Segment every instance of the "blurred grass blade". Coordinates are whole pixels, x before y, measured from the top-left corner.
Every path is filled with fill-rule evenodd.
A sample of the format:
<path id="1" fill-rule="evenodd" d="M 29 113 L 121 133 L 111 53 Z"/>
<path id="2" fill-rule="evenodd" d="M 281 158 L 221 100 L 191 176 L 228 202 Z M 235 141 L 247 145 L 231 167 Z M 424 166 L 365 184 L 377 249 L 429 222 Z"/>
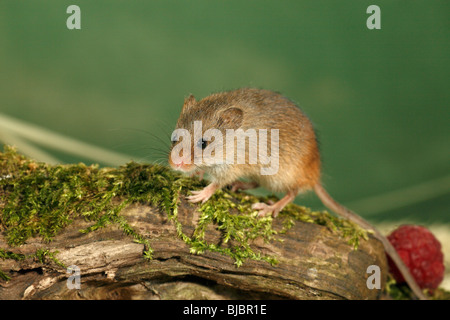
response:
<path id="1" fill-rule="evenodd" d="M 450 176 L 446 176 L 429 181 L 423 182 L 419 184 L 392 191 L 382 194 L 373 196 L 347 203 L 346 206 L 353 209 L 358 212 L 362 212 L 366 215 L 370 215 L 404 207 L 438 197 L 450 193 Z"/>
<path id="2" fill-rule="evenodd" d="M 0 129 L 6 136 L 15 137 L 18 148 L 25 152 L 24 147 L 33 152 L 37 152 L 37 148 L 32 149 L 21 137 L 47 147 L 70 154 L 86 158 L 109 165 L 116 166 L 130 161 L 132 157 L 125 154 L 115 152 L 99 147 L 62 135 L 36 125 L 12 118 L 0 113 Z M 48 162 L 58 161 L 54 159 Z M 41 150 L 41 155 L 45 154 Z M 42 157 L 38 159 L 44 161 Z M 5 143 L 10 142 L 6 140 Z"/>
<path id="3" fill-rule="evenodd" d="M 33 159 L 47 163 L 52 164 L 57 164 L 63 162 L 37 147 L 34 146 L 23 139 L 14 134 L 2 132 L 0 128 L 0 141 L 3 141 L 8 144 L 16 146 L 19 150 L 19 152 Z"/>

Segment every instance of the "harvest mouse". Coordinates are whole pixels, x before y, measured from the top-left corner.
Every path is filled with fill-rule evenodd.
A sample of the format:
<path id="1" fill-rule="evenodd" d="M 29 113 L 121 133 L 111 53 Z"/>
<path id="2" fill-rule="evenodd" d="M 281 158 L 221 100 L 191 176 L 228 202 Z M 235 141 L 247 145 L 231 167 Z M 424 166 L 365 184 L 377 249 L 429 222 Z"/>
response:
<path id="1" fill-rule="evenodd" d="M 301 192 L 313 190 L 325 205 L 338 214 L 356 223 L 363 228 L 370 230 L 383 244 L 387 253 L 396 264 L 414 293 L 421 299 L 425 297 L 394 248 L 380 232 L 358 215 L 336 202 L 321 185 L 320 178 L 321 164 L 318 146 L 314 129 L 309 119 L 291 100 L 273 91 L 249 88 L 243 88 L 231 91 L 215 93 L 198 101 L 191 95 L 185 99 L 172 139 L 172 144 L 169 162 L 172 168 L 185 172 L 203 171 L 209 175 L 212 182 L 202 190 L 194 191 L 188 198 L 190 202 L 205 202 L 219 189 L 231 184 L 233 191 L 261 186 L 271 191 L 285 193 L 284 197 L 275 203 L 256 203 L 251 207 L 262 215 L 270 214 L 274 217 Z"/>

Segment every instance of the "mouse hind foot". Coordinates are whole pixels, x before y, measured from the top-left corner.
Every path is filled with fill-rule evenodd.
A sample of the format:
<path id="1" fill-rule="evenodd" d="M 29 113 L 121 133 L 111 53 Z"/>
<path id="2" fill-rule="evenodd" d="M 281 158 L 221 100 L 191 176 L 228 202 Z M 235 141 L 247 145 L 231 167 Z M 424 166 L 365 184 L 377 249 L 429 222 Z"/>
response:
<path id="1" fill-rule="evenodd" d="M 258 212 L 258 216 L 262 217 L 271 214 L 273 218 L 277 217 L 277 216 L 282 209 L 288 204 L 294 200 L 297 194 L 297 191 L 292 190 L 287 193 L 284 197 L 275 203 L 268 204 L 264 203 L 256 203 L 252 205 L 252 209 L 259 211 Z"/>

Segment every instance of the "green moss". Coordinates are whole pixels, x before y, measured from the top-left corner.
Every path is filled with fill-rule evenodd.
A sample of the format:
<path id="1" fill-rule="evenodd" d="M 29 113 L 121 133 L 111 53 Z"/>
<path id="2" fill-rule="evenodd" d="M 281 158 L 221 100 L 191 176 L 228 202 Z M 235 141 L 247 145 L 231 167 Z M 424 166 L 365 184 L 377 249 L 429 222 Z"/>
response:
<path id="1" fill-rule="evenodd" d="M 4 260 L 5 259 L 10 259 L 18 261 L 23 260 L 25 259 L 25 255 L 21 254 L 14 253 L 10 251 L 6 251 L 6 250 L 0 248 L 0 258 Z"/>
<path id="2" fill-rule="evenodd" d="M 66 269 L 67 267 L 61 262 L 56 258 L 56 253 L 57 255 L 58 251 L 53 252 L 47 249 L 38 249 L 34 255 L 35 260 L 36 260 L 42 264 L 46 264 L 50 261 L 54 263 L 62 268 Z"/>
<path id="3" fill-rule="evenodd" d="M 344 238 L 346 238 L 349 245 L 350 245 L 356 250 L 359 246 L 361 239 L 368 240 L 368 231 L 360 227 L 351 221 L 340 218 L 330 214 L 326 211 L 313 211 L 306 207 L 293 204 L 289 204 L 280 214 L 284 219 L 283 223 L 284 227 L 283 232 L 286 232 L 296 221 L 300 221 L 310 223 L 326 226 L 328 229 Z"/>
<path id="4" fill-rule="evenodd" d="M 224 190 L 216 192 L 210 200 L 200 207 L 200 216 L 192 238 L 190 238 L 183 234 L 181 236 L 187 243 L 191 245 L 191 253 L 200 254 L 207 250 L 231 256 L 235 261 L 235 265 L 240 266 L 246 259 L 263 260 L 275 265 L 277 261 L 274 257 L 262 255 L 260 252 L 255 252 L 250 245 L 251 241 L 258 238 L 262 238 L 267 242 L 273 240 L 274 236 L 277 232 L 272 228 L 272 217 L 258 218 L 256 213 L 250 209 L 250 203 L 245 203 L 251 197 L 240 194 L 235 194 L 232 196 Z M 207 228 L 211 224 L 216 226 L 222 233 L 222 246 L 207 243 L 205 240 L 205 235 Z M 234 208 L 240 213 L 229 214 Z M 233 242 L 229 247 L 224 245 Z"/>
<path id="5" fill-rule="evenodd" d="M 32 259 L 42 264 L 48 264 L 50 261 L 61 267 L 65 269 L 67 267 L 54 256 L 59 252 L 57 251 L 52 252 L 48 249 L 38 249 L 35 253 L 30 255 L 18 254 L 11 251 L 7 251 L 0 248 L 0 258 L 4 260 L 7 259 L 11 259 L 17 261 L 21 261 L 27 259 Z M 0 269 L 0 278 L 7 281 L 11 278 L 5 273 Z"/>
<path id="6" fill-rule="evenodd" d="M 0 248 L 0 259 L 4 260 L 6 259 L 10 259 L 18 261 L 23 260 L 25 259 L 25 255 L 21 254 L 13 253 L 15 252 L 7 251 L 5 250 Z M 0 271 L 0 279 L 7 281 L 10 279 L 9 275 L 8 275 L 4 272 L 1 269 Z"/>
<path id="7" fill-rule="evenodd" d="M 48 242 L 75 219 L 82 218 L 93 224 L 80 232 L 93 232 L 108 225 L 115 224 L 135 241 L 145 245 L 144 258 L 152 259 L 151 240 L 135 231 L 121 214 L 121 210 L 132 203 L 141 202 L 162 208 L 175 225 L 179 237 L 189 245 L 193 254 L 200 254 L 206 251 L 218 252 L 229 256 L 234 259 L 236 265 L 240 266 L 247 259 L 262 260 L 273 264 L 277 263 L 276 257 L 267 256 L 253 250 L 249 244 L 252 240 L 261 239 L 267 242 L 276 240 L 277 231 L 272 228 L 272 217 L 258 218 L 256 212 L 251 210 L 251 204 L 262 199 L 242 193 L 231 193 L 225 190 L 216 192 L 211 199 L 199 208 L 200 218 L 192 236 L 186 235 L 178 218 L 178 202 L 190 191 L 204 187 L 204 183 L 177 173 L 162 165 L 129 163 L 119 168 L 102 168 L 82 164 L 70 165 L 49 165 L 38 163 L 24 157 L 11 148 L 5 147 L 4 153 L 0 153 L 0 223 L 8 244 L 13 247 L 25 243 L 28 238 L 38 236 Z M 280 233 L 286 232 L 297 221 L 321 224 L 349 239 L 350 243 L 356 248 L 361 238 L 367 238 L 366 232 L 347 221 L 332 216 L 326 212 L 313 212 L 307 208 L 291 204 L 280 215 L 284 226 Z M 222 232 L 222 240 L 220 245 L 209 243 L 205 240 L 206 229 L 211 225 Z M 37 252 L 35 256 L 58 263 L 53 252 Z M 2 257 L 0 250 L 0 258 L 12 258 L 12 253 Z"/>
<path id="8" fill-rule="evenodd" d="M 403 283 L 399 284 L 395 280 L 390 274 L 385 286 L 387 295 L 391 298 L 395 300 L 411 300 L 414 296 L 411 289 L 409 288 L 407 284 Z M 424 292 L 425 296 L 432 300 L 450 300 L 450 292 L 442 288 L 436 288 L 438 289 L 431 290 L 425 289 Z"/>
<path id="9" fill-rule="evenodd" d="M 10 280 L 9 274 L 8 276 L 4 271 L 0 270 L 0 279 L 6 281 Z"/>
<path id="10" fill-rule="evenodd" d="M 386 292 L 388 296 L 395 300 L 411 300 L 412 298 L 412 292 L 410 288 L 405 284 L 404 285 L 400 284 L 397 284 L 395 280 L 392 276 L 389 276 L 388 280 L 386 283 Z"/>

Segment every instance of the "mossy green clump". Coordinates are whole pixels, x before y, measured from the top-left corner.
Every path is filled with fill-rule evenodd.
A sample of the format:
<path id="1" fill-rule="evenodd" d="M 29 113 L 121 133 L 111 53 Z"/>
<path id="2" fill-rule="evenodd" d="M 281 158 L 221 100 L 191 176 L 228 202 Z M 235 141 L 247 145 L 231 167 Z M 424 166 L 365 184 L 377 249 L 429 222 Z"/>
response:
<path id="1" fill-rule="evenodd" d="M 177 218 L 180 197 L 187 195 L 189 191 L 199 189 L 205 186 L 203 182 L 190 178 L 157 164 L 140 164 L 132 162 L 118 168 L 100 168 L 94 165 L 90 166 L 81 163 L 73 165 L 49 165 L 35 162 L 17 153 L 13 148 L 6 147 L 0 155 L 0 226 L 9 245 L 16 246 L 23 244 L 31 237 L 39 236 L 45 241 L 49 241 L 76 218 L 83 218 L 87 221 L 92 221 L 92 225 L 81 232 L 91 232 L 111 224 L 117 225 L 137 242 L 145 245 L 144 257 L 151 260 L 153 252 L 149 239 L 135 231 L 119 212 L 129 204 L 138 202 L 150 204 L 163 209 L 175 224 L 178 236 L 190 246 L 192 253 L 200 254 L 208 250 L 227 255 L 233 258 L 238 267 L 247 259 L 263 260 L 273 264 L 277 263 L 277 258 L 253 251 L 248 242 L 259 237 L 268 242 L 274 240 L 277 233 L 272 227 L 272 217 L 258 218 L 256 212 L 251 211 L 251 204 L 259 200 L 255 197 L 242 193 L 232 194 L 225 190 L 218 191 L 211 199 L 199 208 L 200 214 L 198 223 L 192 236 L 187 236 Z M 280 232 L 286 232 L 297 220 L 324 225 L 348 238 L 350 243 L 357 248 L 360 238 L 367 238 L 365 231 L 345 220 L 332 216 L 326 212 L 314 212 L 304 207 L 291 204 L 280 214 L 284 227 Z M 209 243 L 205 240 L 205 232 L 210 224 L 223 233 L 222 244 L 232 243 L 233 245 L 220 245 Z M 57 263 L 54 254 L 47 252 L 45 256 Z M 237 210 L 239 214 L 230 213 L 231 209 Z M 0 254 L 0 258 L 12 258 L 5 256 Z"/>
<path id="2" fill-rule="evenodd" d="M 113 168 L 100 168 L 96 166 L 87 166 L 81 163 L 74 165 L 50 165 L 37 163 L 19 154 L 13 148 L 5 147 L 5 151 L 0 154 L 0 222 L 9 245 L 13 246 L 22 245 L 29 237 L 40 236 L 45 241 L 49 241 L 62 229 L 69 224 L 76 218 L 81 217 L 94 223 L 83 232 L 91 232 L 110 224 L 117 224 L 127 234 L 132 236 L 134 240 L 147 246 L 146 256 L 151 258 L 151 250 L 148 239 L 137 233 L 133 229 L 120 214 L 121 210 L 129 204 L 135 202 L 144 202 L 159 206 L 170 212 L 174 211 L 172 201 L 174 194 L 178 194 L 180 185 L 191 187 L 194 182 L 159 165 L 140 165 L 133 162 L 117 169 Z"/>
<path id="3" fill-rule="evenodd" d="M 413 299 L 414 295 L 412 291 L 406 283 L 397 283 L 393 277 L 390 274 L 386 283 L 385 289 L 386 293 L 391 299 L 396 300 L 409 300 Z M 442 288 L 437 288 L 433 290 L 427 289 L 422 290 L 427 298 L 433 300 L 450 300 L 450 292 Z"/>
<path id="4" fill-rule="evenodd" d="M 200 254 L 207 250 L 229 255 L 235 260 L 235 265 L 240 266 L 246 259 L 261 260 L 267 261 L 273 265 L 277 263 L 276 257 L 263 255 L 259 252 L 255 252 L 250 245 L 251 241 L 255 239 L 260 238 L 267 242 L 273 240 L 274 236 L 277 232 L 272 228 L 272 217 L 257 218 L 257 213 L 251 210 L 250 197 L 236 194 L 233 197 L 225 191 L 221 190 L 216 192 L 212 198 L 199 209 L 201 213 L 200 217 L 192 238 L 182 235 L 187 243 L 190 244 L 192 253 Z M 205 242 L 205 232 L 210 224 L 216 225 L 218 230 L 222 231 L 222 243 L 227 245 L 232 239 L 233 245 L 231 248 Z M 230 214 L 230 211 L 236 209 L 240 214 Z M 234 198 L 236 202 L 232 200 Z"/>

